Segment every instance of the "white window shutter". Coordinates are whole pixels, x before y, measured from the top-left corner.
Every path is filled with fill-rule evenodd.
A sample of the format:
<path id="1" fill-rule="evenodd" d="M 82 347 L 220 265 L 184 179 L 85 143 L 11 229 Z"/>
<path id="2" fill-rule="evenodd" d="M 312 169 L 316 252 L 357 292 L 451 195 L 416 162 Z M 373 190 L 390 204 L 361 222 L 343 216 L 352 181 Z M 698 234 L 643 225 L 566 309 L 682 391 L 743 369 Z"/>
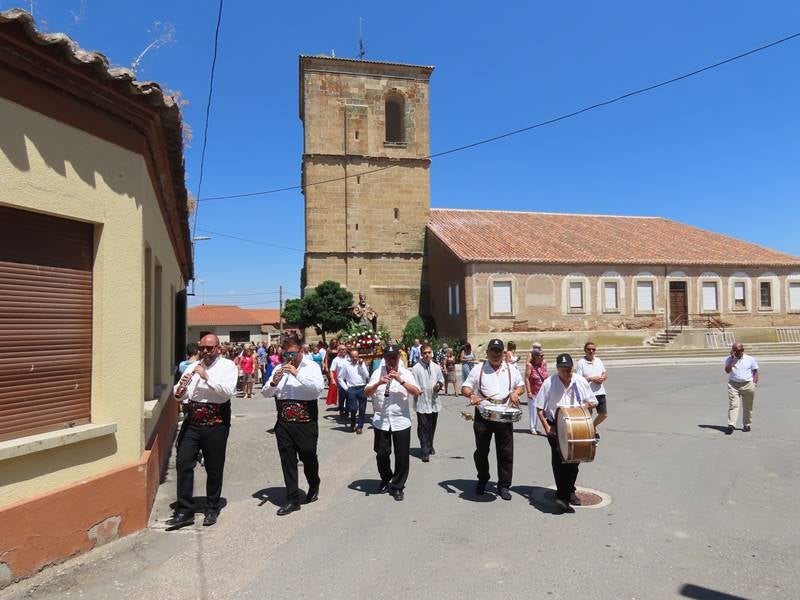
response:
<path id="1" fill-rule="evenodd" d="M 636 283 L 637 297 L 637 309 L 641 311 L 653 311 L 654 302 L 653 301 L 653 281 L 640 281 Z"/>
<path id="2" fill-rule="evenodd" d="M 789 302 L 790 310 L 800 310 L 800 283 L 790 282 L 789 285 Z"/>
<path id="3" fill-rule="evenodd" d="M 716 282 L 703 282 L 702 289 L 702 311 L 718 311 L 718 288 Z"/>
<path id="4" fill-rule="evenodd" d="M 614 310 L 618 309 L 618 287 L 616 282 L 606 282 L 604 285 L 604 289 L 605 309 L 610 310 Z"/>
<path id="5" fill-rule="evenodd" d="M 504 314 L 512 312 L 511 292 L 512 287 L 511 282 L 494 282 L 492 287 L 493 297 L 493 312 L 497 314 Z"/>
<path id="6" fill-rule="evenodd" d="M 583 284 L 580 282 L 570 282 L 569 308 L 574 309 L 579 308 L 583 308 Z"/>
<path id="7" fill-rule="evenodd" d="M 456 283 L 454 293 L 455 307 L 455 311 L 454 311 L 456 315 L 460 314 L 460 285 Z"/>

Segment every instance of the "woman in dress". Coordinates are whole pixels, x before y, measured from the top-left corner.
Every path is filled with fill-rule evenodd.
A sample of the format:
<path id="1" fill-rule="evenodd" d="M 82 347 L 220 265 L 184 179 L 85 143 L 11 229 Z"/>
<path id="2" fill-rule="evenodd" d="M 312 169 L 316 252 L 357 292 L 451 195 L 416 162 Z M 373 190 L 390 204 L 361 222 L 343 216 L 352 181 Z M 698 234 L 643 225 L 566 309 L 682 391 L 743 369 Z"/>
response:
<path id="1" fill-rule="evenodd" d="M 535 397 L 548 375 L 547 364 L 545 360 L 541 344 L 535 342 L 532 346 L 530 357 L 526 365 L 524 383 L 528 399 L 529 409 L 535 414 L 534 402 L 533 401 Z M 531 433 L 536 433 L 534 425 L 537 421 L 532 419 Z"/>
<path id="2" fill-rule="evenodd" d="M 510 340 L 507 344 L 507 348 L 505 354 L 505 360 L 509 365 L 516 366 L 519 360 L 519 357 L 516 353 L 516 343 Z"/>
<path id="3" fill-rule="evenodd" d="M 472 351 L 471 343 L 466 343 L 461 352 L 459 360 L 462 365 L 462 382 L 466 380 L 475 363 L 475 356 Z"/>
<path id="4" fill-rule="evenodd" d="M 239 368 L 242 374 L 242 385 L 243 393 L 245 398 L 251 398 L 253 389 L 256 364 L 256 359 L 251 346 L 247 346 L 244 350 L 239 362 Z"/>
<path id="5" fill-rule="evenodd" d="M 457 395 L 456 378 L 456 361 L 452 349 L 448 348 L 446 356 L 444 360 L 445 370 L 445 396 L 448 392 L 448 387 L 452 382 L 453 390 L 453 394 Z"/>

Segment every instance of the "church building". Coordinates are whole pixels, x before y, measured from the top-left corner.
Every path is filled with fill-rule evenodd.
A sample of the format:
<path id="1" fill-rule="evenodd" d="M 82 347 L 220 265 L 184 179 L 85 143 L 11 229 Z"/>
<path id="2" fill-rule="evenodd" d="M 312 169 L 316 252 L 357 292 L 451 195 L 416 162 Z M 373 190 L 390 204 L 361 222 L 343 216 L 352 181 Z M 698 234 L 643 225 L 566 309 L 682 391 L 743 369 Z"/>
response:
<path id="1" fill-rule="evenodd" d="M 305 199 L 306 244 L 301 286 L 304 293 L 326 279 L 337 281 L 355 294 L 362 291 L 392 334 L 398 337 L 408 319 L 418 314 L 432 317 L 440 337 L 461 338 L 479 347 L 492 336 L 527 341 L 555 332 L 586 332 L 625 335 L 639 343 L 646 337 L 669 328 L 764 329 L 777 339 L 782 329 L 800 326 L 800 258 L 659 217 L 439 209 L 430 209 L 429 81 L 434 67 L 320 56 L 300 56 L 300 116 L 305 129 L 302 174 Z M 508 233 L 513 231 L 524 232 L 525 241 Z"/>

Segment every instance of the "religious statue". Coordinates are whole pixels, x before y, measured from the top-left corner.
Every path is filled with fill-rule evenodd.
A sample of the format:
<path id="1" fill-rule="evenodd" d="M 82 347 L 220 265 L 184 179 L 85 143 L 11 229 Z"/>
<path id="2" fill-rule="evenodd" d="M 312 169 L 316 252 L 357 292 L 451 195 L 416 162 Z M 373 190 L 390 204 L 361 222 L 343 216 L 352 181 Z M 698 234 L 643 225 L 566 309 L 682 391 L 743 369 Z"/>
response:
<path id="1" fill-rule="evenodd" d="M 359 292 L 359 300 L 358 304 L 354 305 L 351 312 L 355 322 L 361 325 L 369 325 L 373 331 L 377 331 L 377 312 L 366 302 L 366 298 L 364 292 Z"/>

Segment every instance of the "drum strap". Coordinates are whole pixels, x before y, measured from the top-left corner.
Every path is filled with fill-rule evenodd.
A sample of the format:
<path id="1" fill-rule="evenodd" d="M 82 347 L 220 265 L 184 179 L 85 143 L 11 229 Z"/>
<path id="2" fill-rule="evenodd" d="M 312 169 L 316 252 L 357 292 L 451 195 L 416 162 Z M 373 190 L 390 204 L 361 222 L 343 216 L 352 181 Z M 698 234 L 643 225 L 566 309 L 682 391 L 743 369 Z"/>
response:
<path id="1" fill-rule="evenodd" d="M 479 376 L 478 387 L 479 387 L 478 392 L 483 398 L 488 399 L 483 393 L 482 388 L 482 378 L 486 362 L 487 361 L 482 361 L 481 368 Z M 511 367 L 507 366 L 508 379 L 508 383 L 509 397 L 512 390 Z M 496 402 L 492 400 L 493 404 L 502 404 L 508 397 L 507 395 L 503 402 Z"/>

